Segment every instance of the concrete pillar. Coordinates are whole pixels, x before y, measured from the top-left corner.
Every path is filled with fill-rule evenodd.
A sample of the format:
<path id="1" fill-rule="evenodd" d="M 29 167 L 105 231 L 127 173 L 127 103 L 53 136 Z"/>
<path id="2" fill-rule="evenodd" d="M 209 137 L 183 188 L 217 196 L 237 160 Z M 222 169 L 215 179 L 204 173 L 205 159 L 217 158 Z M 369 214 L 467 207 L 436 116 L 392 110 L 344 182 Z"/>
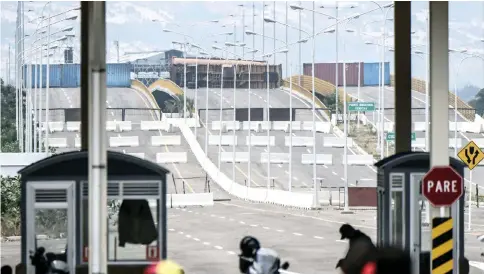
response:
<path id="1" fill-rule="evenodd" d="M 395 153 L 411 151 L 411 134 L 412 126 L 411 103 L 411 2 L 395 1 L 394 24 L 395 34 L 394 38 L 395 52 L 395 102 L 399 102 L 395 106 Z"/>

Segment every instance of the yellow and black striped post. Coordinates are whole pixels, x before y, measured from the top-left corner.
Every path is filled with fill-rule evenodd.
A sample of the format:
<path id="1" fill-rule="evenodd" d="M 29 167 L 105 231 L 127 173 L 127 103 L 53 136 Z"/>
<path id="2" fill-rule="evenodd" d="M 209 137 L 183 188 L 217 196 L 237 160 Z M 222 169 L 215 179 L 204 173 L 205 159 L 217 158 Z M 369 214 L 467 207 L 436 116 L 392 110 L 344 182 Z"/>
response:
<path id="1" fill-rule="evenodd" d="M 432 225 L 432 251 L 431 255 L 432 261 L 432 274 L 446 274 L 453 273 L 453 219 L 450 217 L 439 217 L 433 218 Z"/>

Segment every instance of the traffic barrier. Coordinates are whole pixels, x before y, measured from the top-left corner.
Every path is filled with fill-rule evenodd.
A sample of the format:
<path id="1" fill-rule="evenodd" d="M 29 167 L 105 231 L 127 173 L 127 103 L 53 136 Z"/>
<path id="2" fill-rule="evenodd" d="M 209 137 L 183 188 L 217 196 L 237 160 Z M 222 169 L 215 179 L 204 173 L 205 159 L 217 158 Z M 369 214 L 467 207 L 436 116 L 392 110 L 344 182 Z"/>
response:
<path id="1" fill-rule="evenodd" d="M 164 118 L 163 121 L 175 127 L 180 127 L 178 126 L 182 123 L 185 124 L 189 127 L 191 128 L 196 127 L 200 127 L 200 124 L 198 123 L 198 119 L 194 118 Z"/>
<path id="2" fill-rule="evenodd" d="M 476 138 L 472 139 L 473 142 L 480 148 L 484 148 L 484 138 Z"/>
<path id="3" fill-rule="evenodd" d="M 49 132 L 62 132 L 64 129 L 64 122 L 49 122 L 48 124 L 48 128 Z M 48 123 L 44 122 L 42 124 L 42 130 L 45 131 Z"/>
<path id="4" fill-rule="evenodd" d="M 315 122 L 314 125 L 312 121 L 302 121 L 301 130 L 308 131 L 312 131 L 314 127 L 316 131 L 324 133 L 330 133 L 331 131 L 331 126 L 332 128 L 331 122 Z"/>
<path id="5" fill-rule="evenodd" d="M 482 124 L 473 122 L 467 122 L 469 123 L 464 123 L 463 126 L 462 130 L 463 132 L 474 133 L 481 133 L 482 131 Z"/>
<path id="6" fill-rule="evenodd" d="M 372 165 L 376 162 L 375 161 L 372 155 L 347 155 L 348 159 L 348 165 Z M 345 159 L 343 156 L 343 164 L 345 164 Z"/>
<path id="7" fill-rule="evenodd" d="M 49 138 L 49 147 L 58 148 L 66 148 L 67 146 L 67 139 L 65 138 Z"/>
<path id="8" fill-rule="evenodd" d="M 185 152 L 163 152 L 161 153 L 157 153 L 156 156 L 156 162 L 161 164 L 162 163 L 187 163 L 187 153 Z"/>
<path id="9" fill-rule="evenodd" d="M 163 121 L 141 121 L 140 124 L 141 130 L 145 131 L 160 130 L 168 131 L 169 124 Z"/>
<path id="10" fill-rule="evenodd" d="M 333 163 L 333 159 L 332 154 L 316 154 L 316 165 L 332 165 Z M 302 154 L 301 163 L 303 164 L 307 164 L 312 165 L 314 162 L 314 154 Z"/>
<path id="11" fill-rule="evenodd" d="M 461 148 L 462 146 L 462 138 L 449 138 L 449 148 L 454 148 L 456 147 L 456 143 L 455 140 L 457 140 L 457 148 Z"/>
<path id="12" fill-rule="evenodd" d="M 260 129 L 264 131 L 271 130 L 272 128 L 272 121 L 261 121 L 260 124 Z"/>
<path id="13" fill-rule="evenodd" d="M 237 145 L 238 141 L 237 136 L 235 136 L 235 141 L 233 135 L 210 135 L 208 140 L 208 144 L 210 145 L 214 145 L 218 146 L 219 144 L 223 146 L 228 146 Z"/>
<path id="14" fill-rule="evenodd" d="M 66 122 L 66 127 L 67 131 L 72 132 L 79 132 L 80 130 L 80 124 L 82 123 L 78 122 Z"/>
<path id="15" fill-rule="evenodd" d="M 289 131 L 289 125 L 290 125 L 289 121 L 273 121 L 273 123 L 272 130 L 281 131 L 285 131 L 285 132 Z"/>
<path id="16" fill-rule="evenodd" d="M 285 145 L 287 146 L 291 146 L 291 138 L 292 140 L 292 146 L 295 147 L 313 147 L 314 145 L 314 138 L 312 137 L 292 136 L 285 136 Z"/>
<path id="17" fill-rule="evenodd" d="M 181 145 L 181 138 L 178 134 L 177 136 L 152 136 L 151 138 L 151 142 L 152 146 L 156 146 Z"/>
<path id="18" fill-rule="evenodd" d="M 75 148 L 80 148 L 81 146 L 81 138 L 77 137 L 75 137 Z"/>
<path id="19" fill-rule="evenodd" d="M 139 157 L 137 158 L 145 159 L 145 153 L 126 153 L 132 156 Z"/>
<path id="20" fill-rule="evenodd" d="M 110 140 L 110 147 L 135 147 L 139 146 L 139 140 L 138 136 L 112 136 L 114 137 L 110 137 L 109 142 Z"/>
<path id="21" fill-rule="evenodd" d="M 239 121 L 235 121 L 235 124 L 234 121 L 222 121 L 222 123 L 219 122 L 221 121 L 213 121 L 212 124 L 212 130 L 220 130 L 222 124 L 222 131 L 225 127 L 226 130 L 240 130 L 240 123 Z"/>
<path id="22" fill-rule="evenodd" d="M 180 129 L 197 160 L 202 167 L 213 180 L 216 183 L 226 192 L 238 198 L 254 202 L 274 204 L 291 207 L 309 209 L 313 207 L 314 193 L 300 193 L 277 190 L 251 188 L 238 184 L 218 169 L 216 165 L 209 159 L 201 147 L 192 131 L 187 126 L 182 126 Z"/>
<path id="23" fill-rule="evenodd" d="M 421 149 L 425 148 L 425 138 L 416 138 L 416 139 L 412 141 L 412 147 L 415 148 L 421 148 Z"/>
<path id="24" fill-rule="evenodd" d="M 413 131 L 416 132 L 422 132 L 426 131 L 425 122 L 414 122 L 413 125 L 414 127 Z"/>
<path id="25" fill-rule="evenodd" d="M 242 124 L 242 129 L 245 130 L 257 131 L 259 128 L 260 121 L 250 121 L 250 124 L 249 121 L 243 121 Z"/>
<path id="26" fill-rule="evenodd" d="M 261 158 L 260 162 L 263 163 L 267 163 L 269 162 L 275 164 L 284 164 L 289 163 L 290 160 L 289 155 L 288 153 L 261 153 Z M 270 155 L 270 159 L 269 157 Z"/>
<path id="27" fill-rule="evenodd" d="M 235 163 L 247 163 L 249 159 L 249 155 L 248 152 L 235 152 Z M 234 161 L 234 156 L 233 152 L 221 152 L 220 158 L 221 156 L 221 162 L 228 163 L 233 163 Z"/>
<path id="28" fill-rule="evenodd" d="M 106 130 L 109 131 L 116 131 L 117 129 L 117 125 L 116 121 L 106 121 Z"/>
<path id="29" fill-rule="evenodd" d="M 275 144 L 275 136 L 266 136 L 250 136 L 250 145 L 253 146 L 274 146 Z M 246 144 L 249 145 L 249 136 L 247 136 L 246 139 Z"/>
<path id="30" fill-rule="evenodd" d="M 191 193 L 187 194 L 171 194 L 167 195 L 167 207 L 175 207 L 196 206 L 213 206 L 214 204 L 213 197 L 213 193 Z"/>
<path id="31" fill-rule="evenodd" d="M 323 146 L 326 147 L 338 147 L 340 148 L 345 146 L 345 138 L 333 137 L 324 137 L 323 140 Z M 353 139 L 351 138 L 347 138 L 347 146 L 349 147 L 353 146 Z"/>
<path id="32" fill-rule="evenodd" d="M 117 121 L 116 124 L 117 122 L 117 126 L 119 130 L 120 131 L 131 131 L 132 129 L 132 125 L 131 121 Z"/>

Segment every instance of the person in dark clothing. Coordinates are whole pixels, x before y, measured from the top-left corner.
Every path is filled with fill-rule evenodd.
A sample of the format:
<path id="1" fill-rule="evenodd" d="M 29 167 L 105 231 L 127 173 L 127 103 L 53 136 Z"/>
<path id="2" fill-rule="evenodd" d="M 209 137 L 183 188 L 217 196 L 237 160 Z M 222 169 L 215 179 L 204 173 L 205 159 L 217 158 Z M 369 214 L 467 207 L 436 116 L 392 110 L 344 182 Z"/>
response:
<path id="1" fill-rule="evenodd" d="M 12 274 L 13 272 L 13 270 L 11 266 L 9 265 L 5 265 L 1 267 L 1 274 Z"/>
<path id="2" fill-rule="evenodd" d="M 359 230 L 357 230 L 348 224 L 344 224 L 340 227 L 339 231 L 341 235 L 341 239 L 349 239 L 349 246 L 348 251 L 345 258 L 339 260 L 335 268 L 341 268 L 342 271 L 347 274 L 360 273 L 365 263 L 376 259 L 376 248 L 369 236 Z"/>

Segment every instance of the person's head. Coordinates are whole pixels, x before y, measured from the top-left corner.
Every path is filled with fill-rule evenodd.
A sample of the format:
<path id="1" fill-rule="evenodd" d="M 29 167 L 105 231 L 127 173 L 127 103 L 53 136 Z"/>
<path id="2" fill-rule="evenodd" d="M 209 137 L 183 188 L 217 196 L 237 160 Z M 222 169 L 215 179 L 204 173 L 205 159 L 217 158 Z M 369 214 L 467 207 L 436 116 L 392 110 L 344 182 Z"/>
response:
<path id="1" fill-rule="evenodd" d="M 239 254 L 239 269 L 241 273 L 246 273 L 253 264 L 254 263 L 257 252 L 261 247 L 259 241 L 255 238 L 251 236 L 245 236 L 241 241 L 239 247 L 240 245 L 241 254 Z"/>
<path id="2" fill-rule="evenodd" d="M 12 274 L 13 272 L 12 267 L 9 265 L 5 265 L 1 267 L 1 274 Z"/>
<path id="3" fill-rule="evenodd" d="M 354 237 L 356 230 L 349 224 L 343 224 L 340 228 L 339 233 L 340 231 L 341 236 L 341 240 L 348 239 L 350 239 Z"/>

